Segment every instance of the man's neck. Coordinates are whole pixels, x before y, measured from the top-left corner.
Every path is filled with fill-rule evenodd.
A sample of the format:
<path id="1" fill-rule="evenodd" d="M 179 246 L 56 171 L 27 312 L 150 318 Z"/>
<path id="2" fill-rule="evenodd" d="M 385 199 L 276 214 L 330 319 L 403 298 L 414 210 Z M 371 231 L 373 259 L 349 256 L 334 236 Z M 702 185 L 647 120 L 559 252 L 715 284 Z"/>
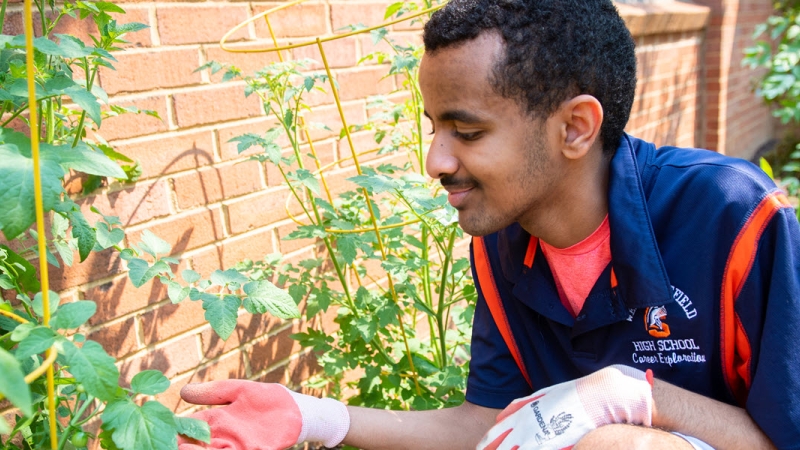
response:
<path id="1" fill-rule="evenodd" d="M 536 210 L 532 216 L 519 222 L 525 230 L 556 248 L 566 248 L 581 241 L 593 233 L 601 224 L 608 213 L 608 195 L 609 161 L 601 155 L 594 161 L 581 161 L 585 164 L 574 164 L 567 168 L 560 180 L 558 188 L 553 191 L 558 193 L 543 207 Z"/>

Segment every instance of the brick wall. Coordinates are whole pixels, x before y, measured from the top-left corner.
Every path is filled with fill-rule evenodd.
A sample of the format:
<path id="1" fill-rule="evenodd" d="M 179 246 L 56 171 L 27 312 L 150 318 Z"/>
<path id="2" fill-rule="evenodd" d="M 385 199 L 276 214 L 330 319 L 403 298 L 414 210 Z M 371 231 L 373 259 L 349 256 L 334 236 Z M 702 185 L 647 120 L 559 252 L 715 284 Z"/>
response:
<path id="1" fill-rule="evenodd" d="M 124 22 L 139 21 L 151 27 L 130 36 L 127 50 L 117 53 L 117 71 L 104 71 L 99 82 L 112 96 L 112 102 L 158 111 L 163 121 L 139 114 L 105 120 L 101 132 L 119 151 L 142 162 L 143 176 L 136 185 L 113 185 L 101 193 L 77 200 L 87 210 L 91 205 L 106 213 L 120 216 L 133 243 L 146 228 L 167 240 L 181 260 L 181 268 L 190 267 L 206 275 L 246 258 L 256 259 L 278 251 L 297 259 L 313 254 L 313 247 L 281 239 L 294 229 L 283 207 L 288 192 L 273 169 L 245 159 L 228 140 L 245 132 L 263 132 L 272 122 L 253 98 L 244 99 L 242 82 L 220 83 L 220 76 L 193 70 L 209 60 L 231 62 L 249 73 L 276 59 L 275 53 L 225 53 L 216 43 L 233 26 L 280 2 L 131 2 L 120 3 L 127 11 Z M 748 74 L 737 67 L 751 25 L 765 16 L 768 1 L 716 1 L 708 29 L 709 8 L 689 4 L 619 5 L 636 39 L 640 64 L 637 97 L 628 131 L 661 144 L 704 145 L 733 154 L 744 154 L 772 135 L 769 116 L 748 91 Z M 99 307 L 86 332 L 118 359 L 125 379 L 142 369 L 154 368 L 164 371 L 174 384 L 160 399 L 172 409 L 185 410 L 176 393 L 187 382 L 234 377 L 298 384 L 313 368 L 313 361 L 287 336 L 303 325 L 242 313 L 237 329 L 227 342 L 221 342 L 206 324 L 198 301 L 172 305 L 161 282 L 153 281 L 136 290 L 126 278 L 124 262 L 108 251 L 94 255 L 85 263 L 52 272 L 53 284 L 65 299 L 92 299 Z M 344 0 L 315 0 L 283 11 L 272 21 L 282 43 L 297 42 L 305 38 L 328 33 L 349 23 L 378 24 L 388 2 Z M 341 86 L 346 114 L 353 123 L 366 121 L 366 96 L 395 90 L 396 80 L 381 80 L 383 67 L 355 65 L 373 47 L 368 36 L 357 36 L 326 44 L 326 52 Z M 267 46 L 268 32 L 260 21 L 233 35 L 234 47 L 249 48 Z M 345 151 L 334 132 L 316 131 L 316 150 L 330 162 Z M 312 120 L 325 122 L 338 132 L 337 117 L 330 96 L 318 96 Z M 392 33 L 399 39 L 420 42 L 418 28 L 397 26 Z M 91 32 L 80 23 L 66 21 L 60 31 L 83 36 Z M 314 47 L 292 50 L 292 57 L 320 58 Z M 354 173 L 353 168 L 342 164 L 330 176 L 335 181 Z M 355 142 L 367 145 L 369 133 L 355 134 Z M 9 21 L 19 20 L 18 6 L 11 5 Z"/>

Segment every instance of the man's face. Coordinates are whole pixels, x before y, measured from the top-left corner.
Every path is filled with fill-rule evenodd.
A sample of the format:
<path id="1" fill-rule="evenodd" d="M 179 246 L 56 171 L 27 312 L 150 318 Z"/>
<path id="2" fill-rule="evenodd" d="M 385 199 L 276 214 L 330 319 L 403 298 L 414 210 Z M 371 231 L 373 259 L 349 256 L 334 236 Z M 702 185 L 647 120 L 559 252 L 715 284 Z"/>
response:
<path id="1" fill-rule="evenodd" d="M 495 232 L 515 222 L 521 222 L 523 226 L 551 201 L 558 170 L 557 159 L 547 136 L 547 130 L 556 131 L 546 121 L 531 119 L 514 100 L 501 97 L 492 88 L 489 79 L 494 62 L 503 50 L 502 39 L 494 33 L 483 33 L 473 40 L 454 47 L 440 49 L 423 57 L 419 78 L 427 116 L 431 119 L 435 134 L 427 157 L 426 168 L 429 175 L 439 180 L 449 193 L 448 200 L 459 212 L 459 222 L 464 231 L 472 235 L 481 236 Z"/>

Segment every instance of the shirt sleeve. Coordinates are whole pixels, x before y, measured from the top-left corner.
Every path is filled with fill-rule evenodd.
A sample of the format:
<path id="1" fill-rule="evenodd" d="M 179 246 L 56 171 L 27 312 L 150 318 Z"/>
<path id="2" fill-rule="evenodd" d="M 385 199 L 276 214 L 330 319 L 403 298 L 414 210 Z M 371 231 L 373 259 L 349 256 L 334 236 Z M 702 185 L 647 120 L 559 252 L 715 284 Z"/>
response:
<path id="1" fill-rule="evenodd" d="M 792 209 L 784 207 L 778 211 L 765 228 L 760 238 L 752 267 L 736 299 L 736 366 L 738 375 L 749 388 L 744 405 L 751 417 L 779 449 L 800 449 L 800 252 L 800 227 Z"/>
<path id="2" fill-rule="evenodd" d="M 511 401 L 528 395 L 532 392 L 503 339 L 496 325 L 483 295 L 477 275 L 474 268 L 474 257 L 471 246 L 472 271 L 478 298 L 473 323 L 473 329 L 471 347 L 471 357 L 467 385 L 466 400 L 477 405 L 492 408 L 505 408 Z M 503 298 L 508 297 L 508 292 L 504 292 L 501 286 L 497 286 Z"/>

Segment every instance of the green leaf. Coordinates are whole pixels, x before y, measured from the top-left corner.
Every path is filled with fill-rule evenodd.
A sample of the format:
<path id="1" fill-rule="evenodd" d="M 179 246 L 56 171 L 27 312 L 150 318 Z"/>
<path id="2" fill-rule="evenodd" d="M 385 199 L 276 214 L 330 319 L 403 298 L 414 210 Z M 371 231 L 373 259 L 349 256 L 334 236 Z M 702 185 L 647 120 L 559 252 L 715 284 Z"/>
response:
<path id="1" fill-rule="evenodd" d="M 28 156 L 22 155 L 16 145 L 2 144 L 0 148 L 0 227 L 8 240 L 12 239 L 23 233 L 35 220 L 33 178 L 33 160 Z M 64 191 L 60 182 L 64 175 L 63 169 L 54 161 L 43 159 L 41 163 L 41 177 L 43 192 L 43 204 L 45 212 L 52 210 L 54 206 Z"/>
<path id="2" fill-rule="evenodd" d="M 8 399 L 11 403 L 22 411 L 24 415 L 29 417 L 33 415 L 32 397 L 29 386 L 25 381 L 23 372 L 20 363 L 7 351 L 0 347 L 0 371 L 3 375 L 0 379 L 0 393 Z"/>
<path id="3" fill-rule="evenodd" d="M 139 243 L 139 248 L 143 251 L 151 255 L 155 258 L 159 254 L 168 254 L 171 250 L 171 246 L 165 241 L 157 236 L 149 230 L 145 230 L 142 234 L 142 242 Z"/>
<path id="4" fill-rule="evenodd" d="M 283 319 L 300 318 L 300 312 L 291 296 L 285 291 L 279 288 L 270 282 L 265 280 L 250 282 L 244 285 L 243 289 L 247 296 L 244 300 L 244 306 L 247 311 L 256 314 L 262 314 L 266 312 Z"/>
<path id="5" fill-rule="evenodd" d="M 95 235 L 97 244 L 103 249 L 109 248 L 117 244 L 123 240 L 125 236 L 124 230 L 117 228 L 110 229 L 106 223 L 100 222 L 96 223 Z"/>
<path id="6" fill-rule="evenodd" d="M 170 386 L 170 381 L 164 374 L 157 370 L 147 370 L 139 373 L 134 376 L 131 382 L 131 390 L 136 393 L 148 395 L 155 395 L 166 391 Z"/>
<path id="7" fill-rule="evenodd" d="M 370 31 L 370 34 L 373 45 L 376 45 L 383 40 L 388 33 L 388 29 L 384 27 Z M 390 14 L 387 9 L 387 14 L 391 15 L 393 12 Z"/>
<path id="8" fill-rule="evenodd" d="M 99 126 L 101 125 L 101 107 L 95 95 L 82 87 L 78 86 L 65 90 L 65 92 L 77 105 L 81 107 L 94 122 Z"/>
<path id="9" fill-rule="evenodd" d="M 121 449 L 154 450 L 168 450 L 177 449 L 177 426 L 172 412 L 163 405 L 154 401 L 149 401 L 140 407 L 129 399 L 125 398 L 111 402 L 106 407 L 102 415 L 103 426 L 104 430 L 113 430 L 111 437 L 115 445 Z"/>
<path id="10" fill-rule="evenodd" d="M 11 333 L 10 337 L 12 341 L 16 342 L 20 342 L 26 338 L 34 328 L 40 326 L 33 322 L 25 322 L 17 325 Z M 8 306 L 8 312 L 13 312 L 9 305 L 5 304 L 4 306 Z"/>
<path id="11" fill-rule="evenodd" d="M 197 272 L 193 270 L 189 269 L 184 269 L 181 274 L 183 279 L 188 283 L 193 283 L 197 281 L 201 278 L 201 275 Z"/>
<path id="12" fill-rule="evenodd" d="M 51 329 L 41 326 L 37 326 L 29 332 L 27 336 L 19 342 L 14 356 L 21 361 L 30 357 L 30 356 L 42 353 L 54 345 L 56 335 Z"/>
<path id="13" fill-rule="evenodd" d="M 396 180 L 384 175 L 377 174 L 375 175 L 360 175 L 346 179 L 356 184 L 369 190 L 373 193 L 380 193 L 394 190 L 403 184 Z"/>
<path id="14" fill-rule="evenodd" d="M 128 263 L 129 272 L 128 273 L 131 280 L 135 287 L 140 287 L 151 279 L 160 274 L 170 272 L 171 270 L 168 264 L 162 261 L 156 261 L 151 267 L 145 260 L 138 258 L 132 258 Z"/>
<path id="15" fill-rule="evenodd" d="M 64 356 L 69 366 L 69 370 L 79 383 L 83 384 L 88 393 L 104 401 L 111 401 L 118 397 L 120 389 L 118 383 L 120 374 L 115 364 L 115 359 L 107 354 L 99 343 L 92 341 L 86 341 L 80 349 L 72 342 L 63 340 Z"/>
<path id="16" fill-rule="evenodd" d="M 14 265 L 16 274 L 16 280 L 27 293 L 32 293 L 40 291 L 41 287 L 35 267 L 32 264 L 5 245 L 0 244 L 0 250 L 6 251 L 5 261 L 0 260 L 0 268 L 4 265 Z"/>
<path id="17" fill-rule="evenodd" d="M 372 340 L 376 333 L 378 328 L 378 321 L 376 317 L 370 314 L 359 316 L 354 322 L 354 325 L 356 329 L 365 341 L 368 342 Z"/>
<path id="18" fill-rule="evenodd" d="M 397 2 L 387 7 L 385 14 L 384 20 L 388 19 L 400 10 L 404 6 L 404 2 Z"/>
<path id="19" fill-rule="evenodd" d="M 190 288 L 182 286 L 178 283 L 174 281 L 168 280 L 166 282 L 168 290 L 168 295 L 170 299 L 173 304 L 181 302 L 184 299 L 189 295 Z"/>
<path id="20" fill-rule="evenodd" d="M 50 326 L 55 329 L 71 329 L 78 328 L 94 315 L 97 309 L 96 302 L 83 300 L 64 304 L 60 306 L 57 313 L 50 323 Z"/>
<path id="21" fill-rule="evenodd" d="M 119 179 L 125 179 L 126 175 L 119 165 L 112 160 L 102 152 L 95 152 L 85 145 L 80 145 L 72 149 L 65 145 L 59 156 L 60 164 L 66 169 L 71 169 L 88 174 Z"/>
<path id="22" fill-rule="evenodd" d="M 43 317 L 44 315 L 43 292 L 38 292 L 35 296 L 32 303 L 32 307 L 34 311 L 38 316 Z M 49 306 L 50 314 L 55 315 L 59 307 L 60 299 L 59 295 L 55 292 L 51 291 L 48 291 L 49 295 Z"/>
<path id="23" fill-rule="evenodd" d="M 204 317 L 210 324 L 219 337 L 225 340 L 230 336 L 236 327 L 238 318 L 238 311 L 241 301 L 237 296 L 231 295 L 224 295 L 221 299 L 218 295 L 208 294 L 202 294 L 203 303 L 203 307 L 206 311 Z"/>
<path id="24" fill-rule="evenodd" d="M 55 34 L 55 36 L 59 38 L 59 45 L 63 54 L 64 54 L 66 58 L 79 58 L 91 55 L 92 53 L 91 48 L 87 48 L 85 44 L 79 39 L 73 36 L 65 34 Z"/>
<path id="25" fill-rule="evenodd" d="M 210 443 L 211 437 L 211 432 L 208 423 L 201 420 L 189 417 L 179 417 L 175 417 L 176 428 L 179 434 L 183 435 L 202 442 Z"/>
<path id="26" fill-rule="evenodd" d="M 358 238 L 356 236 L 349 234 L 341 234 L 336 240 L 336 248 L 337 252 L 344 260 L 347 265 L 349 265 L 353 263 L 357 255 L 357 242 Z"/>
<path id="27" fill-rule="evenodd" d="M 210 279 L 213 285 L 222 286 L 226 286 L 232 284 L 237 286 L 247 282 L 250 279 L 233 269 L 228 269 L 224 271 L 216 270 L 211 274 Z"/>
<path id="28" fill-rule="evenodd" d="M 68 213 L 72 227 L 72 234 L 78 241 L 78 248 L 80 260 L 82 262 L 86 259 L 96 243 L 96 236 L 95 231 L 89 224 L 83 214 L 79 211 L 72 211 Z"/>

